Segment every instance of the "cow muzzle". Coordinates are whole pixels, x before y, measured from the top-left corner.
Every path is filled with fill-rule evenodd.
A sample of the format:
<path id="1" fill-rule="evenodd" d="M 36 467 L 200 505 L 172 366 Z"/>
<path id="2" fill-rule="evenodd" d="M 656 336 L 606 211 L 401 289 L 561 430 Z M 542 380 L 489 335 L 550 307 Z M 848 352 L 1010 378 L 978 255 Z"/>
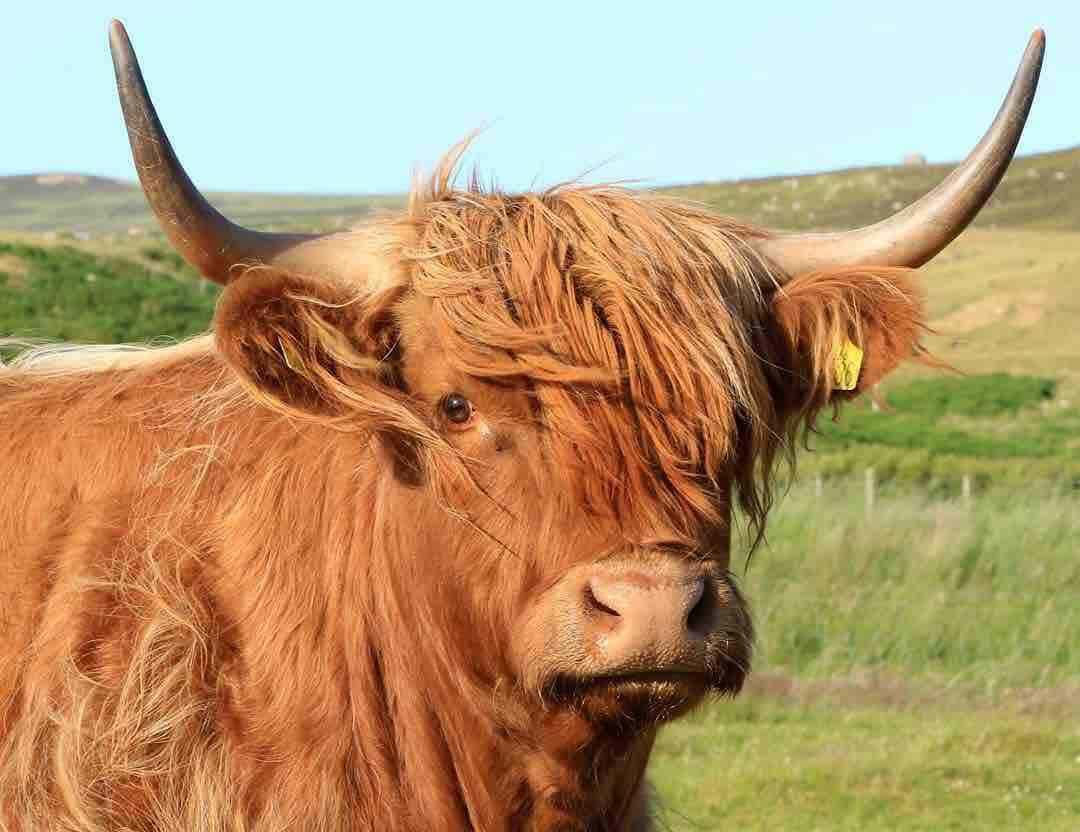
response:
<path id="1" fill-rule="evenodd" d="M 523 627 L 525 680 L 534 683 L 545 698 L 600 696 L 624 704 L 639 699 L 671 714 L 697 701 L 709 690 L 726 694 L 738 693 L 748 672 L 752 652 L 753 630 L 747 606 L 730 575 L 715 561 L 654 551 L 606 559 L 570 570 L 535 603 Z"/>
<path id="2" fill-rule="evenodd" d="M 642 673 L 702 673 L 706 668 L 705 641 L 714 626 L 713 592 L 706 595 L 707 579 L 702 570 L 683 567 L 643 568 L 635 564 L 611 564 L 597 569 L 584 577 L 579 603 L 584 635 L 592 644 L 592 651 L 608 675 L 618 676 Z"/>

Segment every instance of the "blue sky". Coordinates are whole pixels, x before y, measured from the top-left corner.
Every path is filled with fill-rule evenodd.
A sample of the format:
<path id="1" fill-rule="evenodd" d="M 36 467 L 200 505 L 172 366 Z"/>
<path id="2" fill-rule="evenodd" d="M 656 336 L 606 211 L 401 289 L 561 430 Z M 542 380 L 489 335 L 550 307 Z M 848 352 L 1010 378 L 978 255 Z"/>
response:
<path id="1" fill-rule="evenodd" d="M 0 174 L 63 170 L 134 178 L 108 58 L 106 26 L 114 15 L 126 23 L 163 121 L 192 178 L 204 189 L 358 193 L 403 191 L 415 166 L 428 167 L 450 144 L 475 127 L 488 125 L 469 158 L 508 189 L 558 182 L 602 164 L 591 180 L 633 179 L 656 184 L 758 176 L 898 161 L 906 152 L 921 151 L 933 161 L 957 160 L 973 145 L 996 111 L 1032 29 L 1043 26 L 1049 39 L 1043 78 L 1020 152 L 1051 150 L 1080 143 L 1080 2 L 868 2 L 746 3 L 468 2 L 202 2 L 173 3 L 88 0 L 15 2 L 5 7 L 0 65 L 6 118 L 0 133 Z"/>

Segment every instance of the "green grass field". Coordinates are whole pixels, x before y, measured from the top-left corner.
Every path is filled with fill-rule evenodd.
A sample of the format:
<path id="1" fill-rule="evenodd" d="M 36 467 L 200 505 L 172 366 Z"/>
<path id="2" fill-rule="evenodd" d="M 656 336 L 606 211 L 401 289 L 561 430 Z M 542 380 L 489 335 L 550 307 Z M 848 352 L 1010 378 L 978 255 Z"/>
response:
<path id="1" fill-rule="evenodd" d="M 713 703 L 663 731 L 649 772 L 657 795 L 659 829 L 696 830 L 736 827 L 809 830 L 1080 829 L 1080 408 L 1080 149 L 1018 160 L 978 223 L 923 271 L 933 333 L 927 346 L 960 375 L 909 366 L 885 381 L 877 392 L 887 409 L 874 413 L 865 399 L 847 407 L 837 423 L 825 421 L 799 459 L 799 476 L 772 514 L 768 538 L 745 567 L 743 540 L 734 563 L 755 610 L 759 639 L 754 676 L 738 701 Z M 207 328 L 218 289 L 200 280 L 166 248 L 135 188 L 101 180 L 41 182 L 23 177 L 0 179 L 0 335 L 103 343 L 179 338 Z M 874 221 L 937 183 L 945 169 L 896 167 L 673 188 L 720 211 L 779 228 L 841 227 Z M 263 228 L 337 228 L 402 204 L 402 198 L 241 195 L 214 197 L 236 220 Z M 862 471 L 872 465 L 881 485 L 875 510 L 867 517 L 862 497 Z M 971 502 L 958 499 L 960 478 L 967 473 L 975 484 Z M 94 232 L 87 242 L 52 233 L 77 229 Z"/>
<path id="2" fill-rule="evenodd" d="M 820 499 L 805 484 L 794 487 L 775 509 L 766 542 L 745 565 L 737 557 L 734 564 L 753 603 L 759 628 L 759 654 L 763 667 L 808 679 L 828 679 L 881 670 L 906 678 L 989 691 L 1080 682 L 1080 499 L 1032 487 L 1020 492 L 1012 488 L 980 494 L 971 503 L 900 491 L 883 495 L 868 518 L 862 504 L 861 483 L 839 482 L 829 485 Z"/>
<path id="3" fill-rule="evenodd" d="M 956 830 L 1017 829 L 1074 832 L 1080 820 L 1080 736 L 1074 719 L 1026 713 L 1012 708 L 982 709 L 894 704 L 887 707 L 817 701 L 800 703 L 749 696 L 737 702 L 709 708 L 663 730 L 649 771 L 657 796 L 657 828 L 682 832 L 724 829 L 808 830 Z"/>
<path id="4" fill-rule="evenodd" d="M 159 338 L 183 338 L 206 330 L 218 295 L 218 287 L 204 282 L 153 247 L 149 249 L 151 265 L 160 264 L 162 271 L 125 257 L 105 256 L 68 246 L 50 248 L 0 240 L 0 336 L 50 339 L 82 343 L 149 342 Z"/>
<path id="5" fill-rule="evenodd" d="M 886 412 L 877 412 L 865 403 L 844 409 L 837 420 L 824 419 L 809 444 L 817 452 L 804 454 L 800 472 L 833 478 L 855 475 L 872 466 L 879 482 L 914 482 L 938 493 L 955 494 L 965 474 L 979 488 L 1009 484 L 1019 488 L 1035 480 L 1055 482 L 1065 488 L 1080 488 L 1080 408 L 1057 394 L 1057 379 L 1000 373 L 961 375 L 939 373 L 892 384 L 881 397 Z"/>
<path id="6" fill-rule="evenodd" d="M 1076 830 L 1080 817 L 1080 500 L 1040 492 L 986 494 L 968 507 L 960 502 L 897 493 L 882 501 L 872 517 L 866 519 L 858 489 L 835 486 L 818 499 L 806 486 L 794 489 L 776 510 L 767 545 L 756 552 L 742 580 L 756 611 L 759 641 L 753 679 L 739 699 L 709 704 L 698 713 L 663 730 L 649 772 L 659 797 L 661 829 L 686 830 L 729 828 L 779 829 L 902 830 L 1015 828 Z"/>

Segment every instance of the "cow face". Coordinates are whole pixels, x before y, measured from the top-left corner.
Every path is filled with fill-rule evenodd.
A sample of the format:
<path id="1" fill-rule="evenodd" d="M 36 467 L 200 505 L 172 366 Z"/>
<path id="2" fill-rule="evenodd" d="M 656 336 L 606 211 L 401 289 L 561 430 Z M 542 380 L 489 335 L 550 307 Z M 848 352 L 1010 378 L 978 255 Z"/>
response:
<path id="1" fill-rule="evenodd" d="M 520 197 L 448 190 L 416 207 L 410 219 L 367 231 L 369 276 L 348 284 L 276 270 L 252 269 L 225 289 L 216 325 L 219 348 L 255 396 L 291 417 L 370 433 L 385 475 L 387 509 L 372 535 L 396 542 L 395 557 L 384 568 L 409 586 L 401 626 L 429 626 L 459 648 L 479 679 L 542 703 L 566 703 L 597 719 L 659 720 L 676 716 L 709 691 L 736 693 L 750 666 L 752 631 L 748 610 L 729 572 L 731 506 L 739 501 L 752 522 L 762 522 L 769 500 L 769 465 L 786 441 L 822 407 L 875 382 L 915 349 L 922 307 L 905 270 L 845 270 L 803 276 L 780 289 L 739 228 L 691 208 L 635 193 L 583 188 Z M 855 391 L 839 392 L 831 356 L 848 341 L 860 344 L 864 355 Z"/>

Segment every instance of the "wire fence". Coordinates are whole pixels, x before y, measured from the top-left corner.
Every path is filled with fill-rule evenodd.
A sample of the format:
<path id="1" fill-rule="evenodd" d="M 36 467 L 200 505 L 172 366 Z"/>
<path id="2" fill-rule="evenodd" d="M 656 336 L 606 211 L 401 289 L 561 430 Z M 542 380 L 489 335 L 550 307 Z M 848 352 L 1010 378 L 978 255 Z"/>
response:
<path id="1" fill-rule="evenodd" d="M 881 494 L 881 485 L 875 467 L 866 467 L 863 474 L 863 499 L 866 516 L 872 516 L 880 500 Z M 969 506 L 976 500 L 975 477 L 971 474 L 963 474 L 959 479 L 959 495 L 963 504 Z M 818 473 L 814 479 L 814 493 L 816 498 L 823 498 L 825 494 L 825 477 Z"/>

